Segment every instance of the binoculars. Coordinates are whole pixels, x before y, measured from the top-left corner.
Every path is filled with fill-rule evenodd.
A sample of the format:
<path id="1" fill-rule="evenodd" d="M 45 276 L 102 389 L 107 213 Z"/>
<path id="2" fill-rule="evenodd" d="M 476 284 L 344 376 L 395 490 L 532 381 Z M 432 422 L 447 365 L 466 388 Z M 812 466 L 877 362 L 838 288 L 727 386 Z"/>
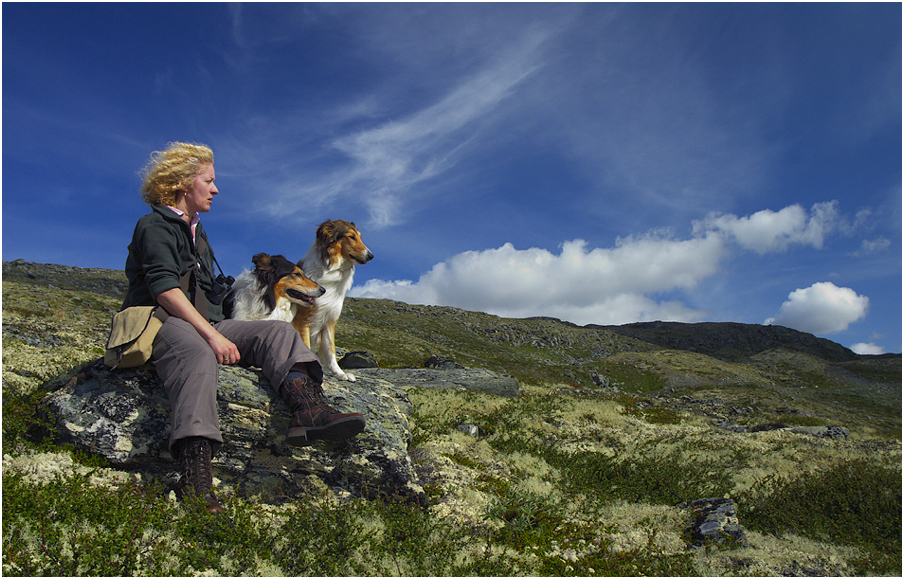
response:
<path id="1" fill-rule="evenodd" d="M 231 287 L 235 280 L 233 276 L 226 277 L 221 273 L 216 279 L 210 291 L 206 293 L 208 301 L 215 305 L 220 305 L 224 300 L 231 289 Z"/>

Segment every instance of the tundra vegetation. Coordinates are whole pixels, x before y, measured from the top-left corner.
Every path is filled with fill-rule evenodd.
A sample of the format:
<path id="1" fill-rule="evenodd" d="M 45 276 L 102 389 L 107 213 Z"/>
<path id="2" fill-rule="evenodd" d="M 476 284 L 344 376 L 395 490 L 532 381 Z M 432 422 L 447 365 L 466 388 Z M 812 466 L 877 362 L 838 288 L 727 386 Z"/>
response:
<path id="1" fill-rule="evenodd" d="M 420 367 L 431 354 L 514 376 L 521 382 L 521 395 L 509 399 L 472 391 L 411 389 L 413 438 L 409 451 L 429 500 L 427 505 L 334 496 L 322 489 L 289 504 L 275 505 L 237 496 L 227 499 L 228 517 L 209 516 L 200 504 L 174 501 L 161 482 L 111 468 L 101 457 L 58 444 L 40 401 L 51 386 L 102 355 L 110 317 L 120 304 L 127 285 L 122 272 L 19 262 L 3 263 L 3 376 L 2 569 L 4 575 L 219 575 L 422 576 L 613 575 L 626 576 L 901 575 L 901 356 L 858 356 L 812 336 L 727 324 L 702 326 L 640 328 L 578 327 L 551 319 L 512 320 L 450 308 L 415 306 L 382 300 L 347 300 L 336 342 L 346 350 L 368 350 L 387 368 Z M 689 538 L 686 502 L 707 497 L 733 498 L 748 543 L 696 544 Z M 820 427 L 845 427 L 847 436 L 815 436 Z"/>

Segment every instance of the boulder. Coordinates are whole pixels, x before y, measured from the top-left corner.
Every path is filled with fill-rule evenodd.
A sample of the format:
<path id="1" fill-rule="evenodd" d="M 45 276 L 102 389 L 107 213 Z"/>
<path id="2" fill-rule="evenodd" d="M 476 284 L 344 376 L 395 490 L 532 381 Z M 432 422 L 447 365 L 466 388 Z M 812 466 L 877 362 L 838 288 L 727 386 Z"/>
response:
<path id="1" fill-rule="evenodd" d="M 446 357 L 434 355 L 425 360 L 424 365 L 427 368 L 444 370 L 459 369 L 464 369 L 464 366 L 461 365 Z"/>
<path id="2" fill-rule="evenodd" d="M 381 376 L 362 375 L 355 383 L 324 381 L 324 391 L 329 403 L 342 412 L 361 412 L 368 422 L 364 432 L 343 444 L 319 442 L 307 448 L 285 445 L 285 435 L 289 422 L 289 409 L 259 371 L 231 366 L 221 366 L 218 389 L 218 407 L 224 443 L 213 462 L 219 492 L 228 498 L 230 493 L 276 504 L 303 494 L 330 489 L 336 496 L 385 496 L 424 504 L 424 494 L 407 451 L 410 440 L 409 417 L 413 409 L 405 391 Z M 53 414 L 61 441 L 106 457 L 114 467 L 175 483 L 177 466 L 167 450 L 170 427 L 170 408 L 161 384 L 152 366 L 111 371 L 99 359 L 85 367 L 80 374 L 44 399 Z"/>
<path id="3" fill-rule="evenodd" d="M 739 521 L 734 501 L 729 498 L 704 498 L 682 505 L 690 511 L 691 517 L 689 532 L 692 545 L 699 547 L 709 543 L 747 546 L 748 542 L 745 531 Z"/>
<path id="4" fill-rule="evenodd" d="M 339 366 L 344 369 L 378 368 L 379 365 L 375 357 L 372 353 L 365 351 L 352 351 L 343 356 L 338 362 Z"/>
<path id="5" fill-rule="evenodd" d="M 285 444 L 285 433 L 289 424 L 289 409 L 258 370 L 221 365 L 218 386 L 219 419 L 224 442 L 213 462 L 218 491 L 225 497 L 234 494 L 276 504 L 303 494 L 328 490 L 337 496 L 387 497 L 425 505 L 425 495 L 408 452 L 411 437 L 409 419 L 413 409 L 406 390 L 413 387 L 471 389 L 506 396 L 516 396 L 520 387 L 515 379 L 482 369 L 436 370 L 417 370 L 359 369 L 355 383 L 324 380 L 324 392 L 329 403 L 341 412 L 361 412 L 368 423 L 363 433 L 341 445 L 320 441 L 309 447 L 296 447 Z M 60 441 L 104 457 L 116 468 L 160 479 L 173 487 L 177 481 L 177 467 L 167 448 L 170 429 L 170 407 L 162 386 L 152 366 L 110 371 L 100 359 L 85 366 L 81 372 L 43 400 L 54 418 Z"/>
<path id="6" fill-rule="evenodd" d="M 514 377 L 498 374 L 489 370 L 472 368 L 432 369 L 389 369 L 376 368 L 358 370 L 355 375 L 359 379 L 364 378 L 391 381 L 397 384 L 413 387 L 469 390 L 479 391 L 499 396 L 512 397 L 519 395 L 520 387 L 518 382 Z"/>

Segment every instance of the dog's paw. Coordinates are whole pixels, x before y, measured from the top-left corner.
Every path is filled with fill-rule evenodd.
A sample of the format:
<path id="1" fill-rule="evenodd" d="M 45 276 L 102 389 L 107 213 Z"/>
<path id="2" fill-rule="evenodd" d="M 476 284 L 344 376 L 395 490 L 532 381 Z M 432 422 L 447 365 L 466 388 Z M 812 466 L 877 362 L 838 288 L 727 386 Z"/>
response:
<path id="1" fill-rule="evenodd" d="M 355 382 L 356 378 L 352 373 L 343 371 L 337 364 L 335 367 L 331 367 L 330 370 L 335 376 L 338 380 L 344 381 Z"/>

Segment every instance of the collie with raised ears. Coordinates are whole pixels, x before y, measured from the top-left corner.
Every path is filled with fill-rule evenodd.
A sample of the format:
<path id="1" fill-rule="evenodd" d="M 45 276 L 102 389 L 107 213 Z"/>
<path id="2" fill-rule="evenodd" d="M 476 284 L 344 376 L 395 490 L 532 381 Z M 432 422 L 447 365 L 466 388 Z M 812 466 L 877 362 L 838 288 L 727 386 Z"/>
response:
<path id="1" fill-rule="evenodd" d="M 343 305 L 345 296 L 352 285 L 355 265 L 362 265 L 373 259 L 374 255 L 363 242 L 355 223 L 341 220 L 323 222 L 318 228 L 315 240 L 304 257 L 297 264 L 307 276 L 325 289 L 325 293 L 317 299 L 315 307 L 297 311 L 293 324 L 311 350 L 318 355 L 322 365 L 342 380 L 355 381 L 355 377 L 339 368 L 335 350 L 335 330 Z"/>
<path id="2" fill-rule="evenodd" d="M 300 268 L 281 255 L 271 256 L 265 253 L 259 253 L 252 258 L 255 268 L 251 271 L 246 270 L 238 276 L 232 286 L 233 306 L 232 318 L 240 320 L 280 320 L 291 322 L 295 319 L 299 310 L 311 310 L 315 305 L 315 300 L 325 293 L 325 289 L 305 275 Z"/>

